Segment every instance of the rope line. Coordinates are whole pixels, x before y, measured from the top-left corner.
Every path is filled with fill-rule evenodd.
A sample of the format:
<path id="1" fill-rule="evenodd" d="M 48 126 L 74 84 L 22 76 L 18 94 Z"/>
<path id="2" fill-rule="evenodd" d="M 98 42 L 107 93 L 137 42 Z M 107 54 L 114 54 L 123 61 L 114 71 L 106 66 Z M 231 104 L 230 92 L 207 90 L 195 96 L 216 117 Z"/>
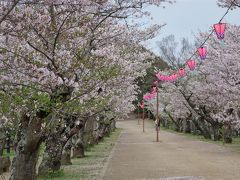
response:
<path id="1" fill-rule="evenodd" d="M 221 23 L 224 18 L 229 12 L 229 11 L 232 7 L 234 4 L 236 0 L 233 0 L 225 13 L 221 18 L 218 23 Z M 215 30 L 212 28 L 211 32 L 207 37 L 201 44 L 197 49 L 201 47 L 206 43 L 214 32 Z M 190 57 L 188 60 L 192 59 L 196 54 L 198 51 L 199 50 L 196 50 Z"/>

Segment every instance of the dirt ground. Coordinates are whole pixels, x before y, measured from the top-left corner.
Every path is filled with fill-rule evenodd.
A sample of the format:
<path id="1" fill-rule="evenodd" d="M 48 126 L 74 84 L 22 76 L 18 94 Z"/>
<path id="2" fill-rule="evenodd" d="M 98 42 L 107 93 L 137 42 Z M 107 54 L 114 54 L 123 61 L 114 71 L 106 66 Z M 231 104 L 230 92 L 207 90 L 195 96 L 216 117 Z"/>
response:
<path id="1" fill-rule="evenodd" d="M 218 145 L 193 139 L 189 137 L 182 136 L 177 134 L 164 131 L 160 131 L 160 142 L 155 143 L 156 134 L 153 122 L 148 120 L 146 123 L 145 133 L 142 132 L 142 124 L 138 125 L 137 120 L 133 119 L 134 120 L 120 121 L 117 123 L 117 127 L 124 128 L 113 151 L 108 163 L 103 180 L 160 180 L 158 179 L 167 180 L 240 180 L 240 153 L 233 151 L 235 150 Z"/>

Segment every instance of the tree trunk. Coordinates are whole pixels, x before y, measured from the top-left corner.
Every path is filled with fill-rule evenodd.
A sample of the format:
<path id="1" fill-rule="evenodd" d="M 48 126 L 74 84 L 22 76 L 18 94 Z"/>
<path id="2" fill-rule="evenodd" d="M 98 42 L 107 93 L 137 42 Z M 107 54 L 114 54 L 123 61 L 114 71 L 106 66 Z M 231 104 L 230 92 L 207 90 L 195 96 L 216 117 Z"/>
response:
<path id="1" fill-rule="evenodd" d="M 112 119 L 111 124 L 111 131 L 115 131 L 116 127 L 116 120 L 114 119 Z"/>
<path id="2" fill-rule="evenodd" d="M 162 126 L 166 128 L 169 128 L 168 124 L 168 120 L 165 118 L 159 118 L 159 122 L 160 121 Z"/>
<path id="3" fill-rule="evenodd" d="M 4 146 L 5 148 L 5 141 L 6 143 L 5 139 L 0 139 L 0 156 L 3 156 Z"/>
<path id="4" fill-rule="evenodd" d="M 224 132 L 223 135 L 223 139 L 225 143 L 232 143 L 232 130 L 230 125 L 225 125 L 223 126 L 224 130 L 223 128 Z"/>
<path id="5" fill-rule="evenodd" d="M 196 121 L 193 117 L 192 121 L 194 125 L 201 133 L 201 135 L 203 135 L 205 139 L 211 139 L 211 133 L 207 130 L 209 129 L 204 128 L 206 127 L 206 124 L 200 125 L 199 122 L 204 122 L 204 119 L 201 117 L 199 117 Z"/>
<path id="6" fill-rule="evenodd" d="M 37 179 L 36 172 L 36 166 L 38 158 L 38 153 L 36 150 L 35 152 L 24 154 L 26 153 L 19 152 L 17 153 L 12 162 L 12 166 L 14 166 L 14 170 L 12 167 L 12 175 L 10 179 L 13 180 L 35 180 Z"/>
<path id="7" fill-rule="evenodd" d="M 100 123 L 99 126 L 97 133 L 97 137 L 96 137 L 98 142 L 102 140 L 104 136 L 105 126 L 103 123 Z"/>
<path id="8" fill-rule="evenodd" d="M 184 133 L 191 133 L 191 124 L 189 120 L 186 120 L 185 123 L 184 129 Z"/>
<path id="9" fill-rule="evenodd" d="M 69 139 L 65 146 L 64 146 L 62 154 L 61 163 L 63 165 L 72 165 L 71 158 L 71 153 L 72 143 L 72 139 L 73 138 Z"/>
<path id="10" fill-rule="evenodd" d="M 84 128 L 82 128 L 79 132 L 77 136 L 76 137 L 75 142 L 73 146 L 73 158 L 81 158 L 85 156 L 84 152 L 85 148 L 84 147 L 83 136 L 84 132 Z"/>
<path id="11" fill-rule="evenodd" d="M 83 158 L 85 155 L 85 151 L 83 143 L 79 138 L 73 149 L 73 158 Z"/>
<path id="12" fill-rule="evenodd" d="M 62 154 L 63 144 L 62 140 L 61 135 L 57 134 L 58 133 L 54 133 L 49 135 L 46 141 L 46 147 L 44 152 L 43 159 L 40 165 L 39 170 L 39 175 L 41 176 L 49 173 L 50 172 L 60 170 L 61 164 L 61 160 Z"/>
<path id="13" fill-rule="evenodd" d="M 207 128 L 203 128 L 203 135 L 205 139 L 211 139 L 211 134 Z"/>
<path id="14" fill-rule="evenodd" d="M 105 124 L 104 134 L 103 132 L 104 137 L 109 136 L 111 132 L 111 124 Z"/>
<path id="15" fill-rule="evenodd" d="M 36 166 L 38 158 L 38 152 L 41 142 L 40 132 L 41 130 L 41 119 L 39 118 L 34 117 L 30 117 L 24 114 L 21 118 L 18 129 L 17 134 L 17 143 L 15 151 L 15 156 L 12 163 L 11 175 L 10 179 L 13 180 L 36 180 Z"/>
<path id="16" fill-rule="evenodd" d="M 10 164 L 11 166 L 10 158 L 8 157 L 0 157 L 0 163 L 1 161 L 0 166 L 0 175 L 4 172 L 8 172 L 9 170 Z"/>
<path id="17" fill-rule="evenodd" d="M 64 147 L 74 135 L 76 135 L 83 126 L 82 120 L 78 122 L 80 123 L 76 123 L 77 121 L 77 116 L 66 116 L 65 121 L 65 125 L 67 126 L 61 127 L 55 127 L 55 129 L 52 129 L 52 133 L 49 134 L 47 139 L 46 140 L 46 146 L 42 162 L 39 168 L 39 175 L 41 176 L 47 174 L 47 173 L 56 171 L 60 170 L 63 150 Z"/>
<path id="18" fill-rule="evenodd" d="M 93 145 L 94 143 L 94 139 L 93 135 L 94 137 L 93 131 L 94 133 L 95 119 L 96 121 L 95 117 L 91 117 L 87 119 L 85 124 L 83 133 L 82 138 L 83 144 L 86 149 L 89 145 Z"/>
<path id="19" fill-rule="evenodd" d="M 212 126 L 213 132 L 213 140 L 215 141 L 219 141 L 221 137 L 219 131 L 219 124 L 216 124 Z"/>
<path id="20" fill-rule="evenodd" d="M 178 123 L 176 122 L 178 121 L 175 121 L 171 114 L 169 113 L 171 112 L 167 112 L 165 109 L 164 111 L 168 116 L 171 121 L 172 121 L 175 126 L 174 125 L 174 130 L 178 132 L 180 131 L 180 127 Z"/>
<path id="21" fill-rule="evenodd" d="M 0 156 L 4 155 L 3 154 L 4 149 L 5 145 L 6 139 L 5 133 L 3 127 L 2 128 L 0 124 Z"/>

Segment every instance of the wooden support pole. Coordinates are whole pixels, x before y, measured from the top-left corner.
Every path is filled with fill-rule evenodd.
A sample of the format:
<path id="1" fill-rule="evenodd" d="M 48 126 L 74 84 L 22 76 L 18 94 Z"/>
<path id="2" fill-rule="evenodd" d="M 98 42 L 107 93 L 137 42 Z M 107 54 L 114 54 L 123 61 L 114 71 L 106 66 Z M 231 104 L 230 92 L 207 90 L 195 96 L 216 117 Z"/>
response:
<path id="1" fill-rule="evenodd" d="M 138 104 L 138 113 L 137 114 L 138 124 L 139 126 L 139 122 L 140 116 L 139 117 L 140 111 L 139 113 L 140 109 Z"/>
<path id="2" fill-rule="evenodd" d="M 156 116 L 156 141 L 159 142 L 159 134 L 160 128 L 159 113 L 159 97 L 158 88 L 158 84 L 156 88 L 157 94 L 157 105 L 156 103 L 157 108 L 155 109 L 157 109 Z"/>
<path id="3" fill-rule="evenodd" d="M 145 124 L 144 125 L 145 118 L 144 113 L 144 109 L 143 107 L 143 112 L 142 116 L 143 120 L 143 132 L 145 132 L 145 126 L 144 128 Z"/>

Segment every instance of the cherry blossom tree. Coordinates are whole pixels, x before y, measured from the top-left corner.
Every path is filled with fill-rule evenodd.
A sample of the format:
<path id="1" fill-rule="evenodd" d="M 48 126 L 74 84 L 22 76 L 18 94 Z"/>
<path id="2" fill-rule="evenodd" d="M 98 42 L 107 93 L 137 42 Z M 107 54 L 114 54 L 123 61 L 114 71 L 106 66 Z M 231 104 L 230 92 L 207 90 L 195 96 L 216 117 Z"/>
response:
<path id="1" fill-rule="evenodd" d="M 232 6 L 231 10 L 232 9 L 235 8 L 239 8 L 240 6 L 240 1 L 238 0 L 218 0 L 218 2 L 217 2 L 220 7 L 225 7 L 223 8 Z"/>
<path id="2" fill-rule="evenodd" d="M 71 126 L 70 132 L 63 134 L 65 140 L 60 146 L 62 148 L 69 138 L 81 128 L 78 118 L 71 118 L 66 120 L 66 117 L 91 115 L 111 104 L 115 112 L 129 112 L 131 105 L 126 105 L 136 97 L 130 94 L 138 87 L 131 85 L 136 77 L 144 74 L 144 69 L 148 66 L 143 61 L 151 56 L 139 48 L 139 43 L 153 37 L 159 26 L 152 26 L 145 30 L 138 30 L 135 24 L 126 24 L 125 19 L 130 16 L 137 18 L 145 15 L 141 8 L 148 3 L 160 5 L 161 1 L 103 1 L 99 2 L 77 0 L 71 3 L 66 0 L 33 1 L 21 1 L 12 8 L 10 12 L 5 14 L 0 26 L 0 89 L 5 100 L 0 103 L 19 118 L 16 137 L 16 155 L 13 161 L 12 170 L 12 179 L 36 179 L 36 165 L 39 146 L 45 140 L 50 143 L 47 150 L 53 150 L 51 142 L 59 143 L 61 136 L 52 141 L 46 137 L 54 137 L 57 132 L 66 130 Z M 103 88 L 103 92 L 99 95 L 99 88 Z M 126 92 L 122 92 L 122 87 L 126 87 Z M 0 111 L 4 115 L 7 111 Z"/>
<path id="3" fill-rule="evenodd" d="M 230 127 L 230 124 L 233 129 L 238 122 L 236 114 L 239 108 L 239 90 L 240 86 L 239 71 L 237 67 L 239 66 L 239 62 L 237 58 L 239 54 L 238 47 L 239 49 L 239 39 L 237 38 L 240 31 L 239 26 L 233 25 L 228 24 L 228 28 L 225 39 L 222 42 L 213 37 L 208 41 L 209 53 L 208 60 L 203 62 L 199 69 L 201 74 L 200 83 L 197 88 L 192 88 L 196 91 L 195 94 L 204 95 L 205 97 L 198 98 L 199 104 L 211 110 L 211 115 L 214 120 L 219 122 Z"/>
<path id="4" fill-rule="evenodd" d="M 10 0 L 8 1 L 0 1 L 0 6 L 1 4 L 0 9 L 1 12 L 0 17 L 0 25 L 7 17 L 17 5 L 20 1 L 21 0 Z"/>

